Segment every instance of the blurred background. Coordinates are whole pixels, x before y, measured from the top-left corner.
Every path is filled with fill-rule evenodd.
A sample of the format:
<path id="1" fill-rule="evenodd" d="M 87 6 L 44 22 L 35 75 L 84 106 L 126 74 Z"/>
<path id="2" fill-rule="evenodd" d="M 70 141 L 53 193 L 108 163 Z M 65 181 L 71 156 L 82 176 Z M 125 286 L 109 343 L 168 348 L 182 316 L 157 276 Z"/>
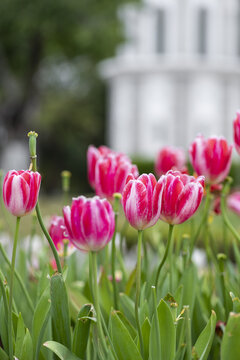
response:
<path id="1" fill-rule="evenodd" d="M 136 160 L 141 171 L 153 171 L 153 162 L 158 150 L 165 144 L 180 146 L 186 149 L 199 132 L 206 136 L 223 134 L 232 143 L 232 123 L 236 111 L 240 106 L 240 0 L 101 0 L 58 0 L 54 1 L 42 0 L 1 0 L 0 6 L 0 166 L 5 170 L 27 168 L 29 164 L 27 131 L 34 130 L 39 133 L 38 143 L 39 167 L 42 174 L 44 191 L 55 193 L 61 189 L 60 173 L 64 169 L 72 171 L 72 190 L 77 194 L 90 191 L 86 175 L 86 151 L 89 144 L 106 144 L 116 150 L 125 152 Z"/>

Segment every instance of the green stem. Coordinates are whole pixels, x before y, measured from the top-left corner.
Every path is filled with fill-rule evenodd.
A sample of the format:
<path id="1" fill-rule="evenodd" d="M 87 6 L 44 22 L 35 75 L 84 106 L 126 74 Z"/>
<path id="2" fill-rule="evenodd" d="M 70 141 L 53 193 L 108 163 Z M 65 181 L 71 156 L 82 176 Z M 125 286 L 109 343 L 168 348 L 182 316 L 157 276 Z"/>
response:
<path id="1" fill-rule="evenodd" d="M 160 337 L 160 331 L 158 315 L 157 306 L 157 301 L 156 290 L 155 286 L 152 286 L 153 296 L 154 313 L 154 314 L 156 321 L 156 329 L 157 345 L 157 352 L 159 355 L 161 350 Z"/>
<path id="2" fill-rule="evenodd" d="M 187 344 L 186 351 L 186 360 L 191 360 L 192 358 L 192 345 L 191 328 L 191 322 L 190 315 L 189 306 L 184 306 L 185 312 L 185 320 L 186 338 L 186 346 Z"/>
<path id="3" fill-rule="evenodd" d="M 89 252 L 89 256 L 91 257 L 90 264 L 92 264 L 93 287 L 94 299 L 94 305 L 96 313 L 97 323 L 98 332 L 102 346 L 106 356 L 108 353 L 108 351 L 102 327 L 101 318 L 100 306 L 99 301 L 98 285 L 97 280 L 97 253 L 95 252 Z"/>
<path id="4" fill-rule="evenodd" d="M 53 253 L 53 255 L 55 259 L 57 267 L 59 273 L 62 273 L 62 269 L 58 253 L 54 244 L 43 222 L 40 209 L 39 203 L 37 201 L 36 208 L 36 212 L 39 224 L 50 246 Z M 37 165 L 36 144 L 36 139 L 38 135 L 34 132 L 31 132 L 28 134 L 29 138 L 29 145 L 30 155 L 32 166 L 32 171 L 36 172 L 37 170 Z"/>
<path id="5" fill-rule="evenodd" d="M 117 231 L 118 214 L 118 210 L 120 199 L 119 194 L 115 193 L 117 194 L 114 194 L 114 207 L 113 205 L 115 216 L 115 227 L 114 234 L 112 239 L 111 258 L 111 262 L 112 282 L 113 286 L 114 302 L 114 307 L 117 311 L 118 309 L 118 296 L 117 285 L 115 276 L 115 272 L 116 254 L 116 245 L 115 243 Z"/>
<path id="6" fill-rule="evenodd" d="M 209 209 L 210 209 L 211 200 L 210 185 L 207 185 L 206 190 L 206 197 L 204 211 L 203 215 L 196 232 L 192 240 L 190 247 L 190 259 L 191 259 L 194 248 L 199 236 L 202 229 L 206 223 L 208 218 Z"/>
<path id="7" fill-rule="evenodd" d="M 148 259 L 147 244 L 145 239 L 145 242 L 143 238 L 143 243 L 144 259 L 144 269 L 145 277 L 147 280 L 148 276 Z"/>
<path id="8" fill-rule="evenodd" d="M 22 290 L 24 295 L 25 295 L 26 300 L 33 314 L 34 312 L 34 307 L 31 299 L 26 288 L 20 275 L 16 269 L 14 269 L 14 273 L 19 284 Z M 3 248 L 2 244 L 0 244 L 0 252 L 2 253 L 3 257 L 10 268 L 11 268 L 11 262 L 10 262 L 4 249 Z"/>
<path id="9" fill-rule="evenodd" d="M 13 348 L 12 335 L 13 337 L 12 330 L 12 310 L 13 294 L 13 290 L 14 270 L 15 266 L 16 254 L 17 244 L 19 231 L 20 217 L 17 217 L 16 222 L 15 234 L 14 239 L 12 254 L 11 270 L 10 275 L 10 281 L 9 286 L 10 290 L 9 295 L 9 303 L 8 322 L 8 330 L 9 350 L 9 359 L 12 360 L 13 358 Z"/>
<path id="10" fill-rule="evenodd" d="M 227 215 L 226 208 L 226 195 L 223 193 L 222 192 L 221 199 L 221 208 L 222 214 L 224 221 L 225 224 L 232 234 L 236 239 L 236 240 L 240 242 L 240 236 L 236 230 L 230 222 Z"/>
<path id="11" fill-rule="evenodd" d="M 217 255 L 219 270 L 220 281 L 222 296 L 225 313 L 225 321 L 226 321 L 228 316 L 227 311 L 227 302 L 225 284 L 225 263 L 227 259 L 226 255 L 221 253 Z"/>
<path id="12" fill-rule="evenodd" d="M 136 290 L 135 309 L 135 313 L 137 328 L 139 336 L 140 346 L 142 356 L 143 356 L 144 350 L 142 333 L 140 324 L 139 315 L 139 302 L 140 298 L 141 280 L 141 250 L 142 244 L 143 230 L 138 230 L 138 243 L 137 258 L 136 277 Z"/>
<path id="13" fill-rule="evenodd" d="M 40 210 L 39 204 L 37 201 L 36 209 L 37 217 L 42 230 L 50 246 L 54 256 L 56 262 L 57 268 L 59 273 L 62 273 L 62 269 L 58 253 L 52 239 L 51 238 L 43 222 Z"/>
<path id="14" fill-rule="evenodd" d="M 66 262 L 68 254 L 68 249 L 69 241 L 66 239 L 64 239 L 63 242 L 63 247 L 64 245 L 63 252 L 63 260 L 65 266 L 66 264 Z"/>
<path id="15" fill-rule="evenodd" d="M 171 242 L 173 231 L 174 225 L 169 224 L 169 228 L 167 244 L 166 246 L 164 255 L 162 260 L 159 266 L 157 271 L 155 283 L 156 291 L 157 291 L 159 275 L 160 275 L 160 272 L 167 258 Z"/>

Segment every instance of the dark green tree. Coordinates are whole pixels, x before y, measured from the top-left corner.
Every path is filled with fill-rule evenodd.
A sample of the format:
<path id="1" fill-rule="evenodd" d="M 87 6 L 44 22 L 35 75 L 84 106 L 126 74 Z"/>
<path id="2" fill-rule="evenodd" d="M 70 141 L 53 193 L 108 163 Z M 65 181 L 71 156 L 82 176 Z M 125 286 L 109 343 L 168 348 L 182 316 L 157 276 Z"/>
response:
<path id="1" fill-rule="evenodd" d="M 76 157 L 85 150 L 89 142 L 96 143 L 103 141 L 105 109 L 104 107 L 105 93 L 103 85 L 99 79 L 96 66 L 101 60 L 113 56 L 117 45 L 124 40 L 122 25 L 118 16 L 119 7 L 132 0 L 1 0 L 0 5 L 0 125 L 7 130 L 9 138 L 18 136 L 22 137 L 24 132 L 34 127 L 42 134 L 39 140 L 42 167 L 49 160 L 54 160 L 55 168 L 60 171 L 61 167 L 69 167 L 77 161 Z"/>

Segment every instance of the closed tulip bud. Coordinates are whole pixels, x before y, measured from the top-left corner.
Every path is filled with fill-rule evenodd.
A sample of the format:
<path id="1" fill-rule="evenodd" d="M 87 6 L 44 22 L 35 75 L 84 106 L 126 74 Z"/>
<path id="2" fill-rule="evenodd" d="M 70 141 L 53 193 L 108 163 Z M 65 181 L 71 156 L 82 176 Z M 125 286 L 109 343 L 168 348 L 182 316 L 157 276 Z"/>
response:
<path id="1" fill-rule="evenodd" d="M 99 251 L 111 240 L 113 235 L 115 226 L 114 213 L 111 204 L 105 199 L 101 199 L 97 196 L 91 198 L 87 198 L 83 196 L 79 196 L 78 198 L 73 198 L 71 208 L 67 206 L 63 208 L 64 221 L 69 235 L 69 239 L 73 244 L 74 246 L 83 251 Z"/>
<path id="2" fill-rule="evenodd" d="M 167 174 L 160 177 L 154 191 L 154 212 L 158 211 L 160 219 L 168 223 L 173 225 L 182 223 L 189 219 L 197 210 L 202 200 L 204 189 L 204 177 L 202 176 L 195 178 L 186 174 L 183 174 L 178 171 L 170 171 Z"/>
<path id="3" fill-rule="evenodd" d="M 229 145 L 224 137 L 220 137 L 214 136 L 207 139 L 200 135 L 194 140 L 189 149 L 190 159 L 193 167 L 197 174 L 205 176 L 206 182 L 210 184 L 216 184 L 222 182 L 227 176 L 229 172 L 231 164 L 232 145 Z"/>
<path id="4" fill-rule="evenodd" d="M 152 174 L 143 174 L 136 179 L 134 179 L 133 175 L 129 175 L 128 179 L 123 191 L 122 198 L 123 209 L 126 217 L 129 222 L 134 228 L 138 230 L 142 230 L 152 226 L 156 223 L 158 219 L 158 215 L 157 211 L 153 212 L 153 195 L 157 182 L 155 176 Z"/>
<path id="5" fill-rule="evenodd" d="M 238 215 L 240 215 L 240 192 L 238 191 L 231 194 L 227 197 L 227 204 L 228 208 L 234 212 Z"/>
<path id="6" fill-rule="evenodd" d="M 240 110 L 238 110 L 236 115 L 236 119 L 235 119 L 233 124 L 234 134 L 234 141 L 235 147 L 239 155 L 240 155 Z"/>
<path id="7" fill-rule="evenodd" d="M 10 212 L 15 216 L 19 217 L 23 216 L 32 211 L 35 207 L 37 202 L 40 186 L 41 180 L 41 176 L 38 172 L 26 171 L 20 170 L 22 171 L 10 170 L 6 175 L 4 179 L 3 186 L 3 197 L 4 203 L 9 212 Z"/>
<path id="8" fill-rule="evenodd" d="M 185 153 L 184 153 L 183 149 L 171 147 L 172 146 L 165 146 L 159 151 L 155 164 L 155 172 L 157 176 L 160 176 L 166 173 L 167 171 L 172 170 L 178 170 L 182 172 L 187 172 Z"/>

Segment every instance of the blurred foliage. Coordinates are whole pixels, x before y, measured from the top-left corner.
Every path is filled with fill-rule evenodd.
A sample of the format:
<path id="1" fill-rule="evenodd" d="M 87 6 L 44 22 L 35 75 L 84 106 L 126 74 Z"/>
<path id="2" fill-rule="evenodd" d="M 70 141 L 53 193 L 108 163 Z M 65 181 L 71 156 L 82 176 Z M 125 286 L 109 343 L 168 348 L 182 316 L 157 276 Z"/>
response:
<path id="1" fill-rule="evenodd" d="M 40 165 L 44 175 L 48 177 L 48 191 L 56 188 L 57 176 L 64 167 L 73 172 L 74 178 L 81 188 L 82 179 L 85 175 L 85 153 L 87 144 L 92 143 L 98 145 L 104 142 L 105 96 L 105 88 L 99 77 L 97 65 L 101 60 L 113 56 L 117 47 L 124 39 L 122 25 L 118 15 L 120 9 L 124 4 L 137 0 L 81 0 L 58 0 L 54 1 L 42 0 L 1 0 L 0 5 L 0 99 L 0 141 L 2 148 L 10 138 L 23 138 L 23 133 L 31 129 L 39 132 Z"/>

